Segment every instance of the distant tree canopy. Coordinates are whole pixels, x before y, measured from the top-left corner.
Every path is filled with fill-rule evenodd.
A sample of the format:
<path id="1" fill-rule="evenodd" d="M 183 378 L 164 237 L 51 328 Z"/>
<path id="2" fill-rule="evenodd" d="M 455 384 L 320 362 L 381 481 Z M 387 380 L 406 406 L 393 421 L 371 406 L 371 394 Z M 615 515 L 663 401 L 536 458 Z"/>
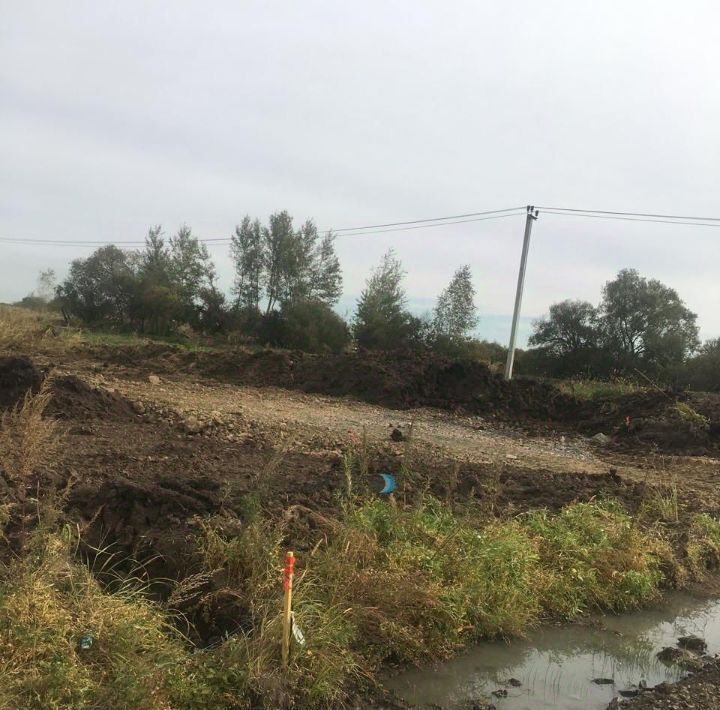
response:
<path id="1" fill-rule="evenodd" d="M 215 268 L 206 246 L 184 225 L 168 238 L 158 224 L 149 230 L 142 250 L 123 250 L 113 245 L 101 246 L 87 258 L 72 261 L 67 277 L 57 287 L 53 270 L 40 272 L 36 290 L 19 303 L 32 308 L 62 307 L 65 313 L 90 325 L 134 330 L 142 333 L 168 335 L 178 331 L 231 334 L 236 342 L 252 342 L 315 352 L 336 352 L 354 343 L 361 348 L 387 351 L 417 349 L 484 360 L 498 366 L 505 360 L 506 347 L 472 337 L 478 321 L 471 267 L 462 264 L 439 296 L 432 313 L 419 318 L 409 312 L 402 263 L 390 249 L 365 282 L 350 326 L 333 309 L 342 294 L 342 272 L 331 230 L 321 235 L 312 219 L 296 227 L 287 211 L 272 213 L 266 223 L 246 215 L 231 236 L 230 252 L 234 273 L 231 302 L 217 286 Z M 560 377 L 632 375 L 638 371 L 662 380 L 720 391 L 720 340 L 709 341 L 700 347 L 696 318 L 673 288 L 626 268 L 605 284 L 597 307 L 587 301 L 565 300 L 551 305 L 548 315 L 534 322 L 528 350 L 518 354 L 518 372 Z"/>
<path id="2" fill-rule="evenodd" d="M 198 325 L 209 298 L 216 298 L 214 284 L 215 272 L 206 247 L 193 236 L 189 228 L 183 227 L 166 243 L 160 227 L 153 227 L 148 234 L 144 251 L 124 251 L 112 245 L 99 248 L 90 257 L 72 261 L 67 279 L 57 288 L 57 295 L 67 312 L 90 324 L 108 323 L 119 326 L 125 324 L 144 332 L 163 334 L 168 332 L 175 321 L 185 322 L 194 326 Z"/>
<path id="3" fill-rule="evenodd" d="M 475 294 L 470 267 L 466 264 L 457 270 L 447 288 L 443 290 L 438 299 L 432 317 L 432 335 L 436 349 L 452 352 L 459 352 L 468 342 L 471 332 L 478 324 L 477 310 L 474 301 Z"/>
<path id="4" fill-rule="evenodd" d="M 688 360 L 686 366 L 678 374 L 681 383 L 694 389 L 704 391 L 720 392 L 720 338 L 708 341 L 700 347 L 697 354 Z"/>
<path id="5" fill-rule="evenodd" d="M 553 375 L 629 373 L 637 369 L 649 373 L 665 372 L 682 364 L 699 346 L 696 316 L 684 304 L 675 290 L 654 279 L 647 280 L 635 270 L 621 270 L 615 279 L 604 284 L 602 300 L 598 308 L 587 302 L 577 301 L 565 301 L 551 305 L 549 316 L 536 322 L 529 343 L 545 356 L 537 362 L 544 362 L 544 368 Z"/>
<path id="6" fill-rule="evenodd" d="M 295 230 L 288 212 L 279 212 L 270 216 L 267 227 L 247 216 L 232 234 L 230 251 L 235 269 L 234 303 L 230 306 L 216 284 L 216 272 L 206 246 L 195 237 L 189 227 L 183 226 L 167 240 L 160 226 L 152 227 L 146 236 L 144 249 L 126 251 L 112 245 L 99 248 L 87 258 L 72 261 L 67 278 L 54 290 L 66 313 L 88 324 L 130 328 L 139 332 L 166 335 L 184 324 L 205 332 L 221 332 L 242 327 L 249 336 L 262 340 L 269 332 L 278 344 L 319 350 L 340 348 L 347 343 L 347 325 L 330 310 L 342 293 L 342 274 L 331 231 L 321 236 L 311 219 Z M 48 288 L 54 273 L 43 274 L 42 286 Z"/>
<path id="7" fill-rule="evenodd" d="M 259 220 L 246 216 L 232 237 L 231 252 L 235 268 L 235 284 L 234 289 L 237 305 L 244 310 L 258 310 L 265 299 L 265 313 L 303 301 L 317 301 L 330 305 L 337 303 L 342 292 L 342 274 L 339 261 L 334 248 L 334 236 L 331 231 L 321 236 L 312 220 L 308 220 L 298 229 L 293 229 L 293 220 L 286 211 L 270 215 L 268 226 L 262 226 Z"/>
<path id="8" fill-rule="evenodd" d="M 699 346 L 696 315 L 687 308 L 675 290 L 654 279 L 649 280 L 640 276 L 636 270 L 627 269 L 619 272 L 615 280 L 606 283 L 600 308 L 600 314 L 603 337 L 607 348 L 617 359 L 621 367 L 626 368 L 641 365 L 655 369 L 680 363 Z"/>
<path id="9" fill-rule="evenodd" d="M 358 345 L 367 349 L 390 350 L 402 349 L 410 345 L 419 330 L 419 320 L 413 317 L 406 309 L 406 294 L 402 284 L 405 274 L 401 263 L 391 249 L 384 255 L 381 263 L 373 272 L 368 280 L 359 300 L 353 326 L 353 334 Z"/>

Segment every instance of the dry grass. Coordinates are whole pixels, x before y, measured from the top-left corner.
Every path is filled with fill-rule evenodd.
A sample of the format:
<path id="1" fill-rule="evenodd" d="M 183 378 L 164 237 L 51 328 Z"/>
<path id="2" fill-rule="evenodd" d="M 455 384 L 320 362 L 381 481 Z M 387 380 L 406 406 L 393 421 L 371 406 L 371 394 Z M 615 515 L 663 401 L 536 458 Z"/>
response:
<path id="1" fill-rule="evenodd" d="M 0 305 L 0 352 L 35 351 L 39 350 L 51 352 L 62 351 L 82 340 L 79 331 L 56 327 L 58 315 L 48 311 L 37 311 L 15 306 Z"/>
<path id="2" fill-rule="evenodd" d="M 35 474 L 56 456 L 59 446 L 59 434 L 56 421 L 51 418 L 45 418 L 43 414 L 51 398 L 51 385 L 52 379 L 47 377 L 38 393 L 33 394 L 30 390 L 15 407 L 3 413 L 0 419 L 0 465 L 7 479 L 18 486 L 27 486 Z"/>
<path id="3" fill-rule="evenodd" d="M 0 523 L 4 538 L 8 540 L 9 530 L 15 519 L 20 523 L 16 529 L 19 549 L 24 548 L 29 526 L 35 514 L 37 524 L 44 509 L 51 507 L 41 505 L 40 478 L 43 469 L 55 459 L 60 449 L 60 435 L 56 420 L 42 416 L 50 400 L 52 379 L 47 377 L 38 393 L 27 392 L 24 398 L 11 409 L 4 412 L 0 418 L 0 471 L 10 485 L 12 496 L 0 506 Z M 32 493 L 37 495 L 37 508 L 32 515 L 27 511 Z M 52 519 L 58 516 L 50 515 Z"/>

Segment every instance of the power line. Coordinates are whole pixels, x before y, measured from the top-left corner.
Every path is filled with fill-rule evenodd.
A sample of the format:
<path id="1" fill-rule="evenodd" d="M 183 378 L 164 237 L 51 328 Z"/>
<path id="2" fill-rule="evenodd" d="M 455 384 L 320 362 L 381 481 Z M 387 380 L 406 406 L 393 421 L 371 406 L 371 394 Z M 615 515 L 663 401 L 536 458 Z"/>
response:
<path id="1" fill-rule="evenodd" d="M 671 220 L 696 220 L 708 222 L 720 222 L 720 217 L 702 217 L 682 215 L 675 215 L 633 212 L 625 212 L 602 210 L 591 210 L 571 208 L 551 207 L 538 207 L 538 209 L 545 210 L 554 210 L 559 212 L 582 213 L 590 213 L 596 215 L 613 215 L 633 217 L 640 217 L 659 218 Z"/>
<path id="2" fill-rule="evenodd" d="M 476 217 L 520 210 L 525 210 L 524 206 L 518 207 L 462 214 L 436 218 L 431 218 L 390 223 L 333 229 L 332 231 L 336 233 L 358 230 L 366 230 L 371 229 L 423 223 L 436 222 L 443 220 L 449 220 L 462 219 L 472 217 Z"/>
<path id="3" fill-rule="evenodd" d="M 387 229 L 377 229 L 370 226 L 363 228 L 347 228 L 345 229 L 366 230 L 338 234 L 339 237 L 351 237 L 392 232 L 398 232 L 491 220 L 526 214 L 524 208 L 511 208 L 517 211 L 499 210 L 482 213 L 469 213 L 489 216 L 474 217 L 469 219 L 435 218 L 433 224 L 428 220 L 418 220 L 414 222 L 394 223 L 395 224 L 404 224 L 409 226 L 391 227 Z M 68 240 L 30 239 L 5 237 L 0 239 L 2 243 L 62 246 L 100 246 L 110 244 L 128 246 L 143 246 L 146 241 L 134 240 L 121 241 L 117 240 Z M 230 236 L 220 238 L 199 238 L 198 242 L 221 244 L 232 242 Z M 447 220 L 439 223 L 439 219 Z"/>
<path id="4" fill-rule="evenodd" d="M 720 222 L 685 221 L 678 219 L 674 220 L 668 219 L 659 219 L 640 217 L 626 217 L 608 213 L 598 214 L 585 214 L 574 212 L 555 211 L 549 208 L 540 208 L 542 213 L 570 217 L 580 217 L 596 219 L 617 220 L 639 222 L 659 223 L 679 225 L 699 226 L 720 228 Z"/>
<path id="5" fill-rule="evenodd" d="M 318 230 L 322 232 L 332 231 L 339 237 L 351 237 L 398 232 L 499 219 L 525 214 L 526 208 L 522 207 L 502 209 L 468 213 L 441 217 L 341 228 L 334 230 Z M 544 214 L 595 219 L 608 219 L 693 226 L 720 227 L 720 217 L 701 217 L 695 216 L 601 210 L 591 210 L 557 207 L 538 207 Z M 124 247 L 142 247 L 146 240 L 82 240 L 62 239 L 55 241 L 51 239 L 38 239 L 14 237 L 0 237 L 0 243 L 43 246 L 94 247 L 112 244 Z M 213 238 L 199 238 L 197 241 L 208 244 L 230 244 L 232 237 L 215 237 Z"/>

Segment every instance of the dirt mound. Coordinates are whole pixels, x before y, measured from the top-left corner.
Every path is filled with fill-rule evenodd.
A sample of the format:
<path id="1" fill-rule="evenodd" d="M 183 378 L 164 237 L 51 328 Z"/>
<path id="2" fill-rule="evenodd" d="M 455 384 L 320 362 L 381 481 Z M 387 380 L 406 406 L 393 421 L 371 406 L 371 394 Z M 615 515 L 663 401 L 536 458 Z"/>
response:
<path id="1" fill-rule="evenodd" d="M 84 531 L 84 541 L 89 547 L 107 556 L 114 555 L 119 566 L 132 568 L 135 564 L 142 564 L 145 573 L 150 577 L 164 580 L 181 577 L 184 566 L 190 559 L 193 547 L 189 544 L 190 519 L 194 516 L 216 512 L 220 506 L 219 484 L 202 476 L 192 480 L 177 481 L 168 475 L 160 480 L 135 481 L 121 478 L 99 486 L 89 482 L 78 486 L 72 490 L 68 503 L 68 509 L 91 523 Z"/>
<path id="2" fill-rule="evenodd" d="M 720 394 L 694 393 L 653 390 L 629 394 L 620 398 L 585 402 L 577 412 L 577 428 L 590 435 L 600 432 L 613 436 L 620 446 L 634 447 L 639 444 L 668 452 L 682 451 L 686 453 L 704 454 L 720 445 Z"/>
<path id="3" fill-rule="evenodd" d="M 129 400 L 119 394 L 91 386 L 82 380 L 74 376 L 63 376 L 55 379 L 51 385 L 52 398 L 47 408 L 46 413 L 61 419 L 82 420 L 91 420 L 102 419 L 127 421 L 137 417 Z"/>
<path id="4" fill-rule="evenodd" d="M 29 390 L 36 390 L 40 387 L 43 377 L 42 373 L 38 370 L 30 359 L 26 357 L 0 357 L 0 408 L 8 408 L 14 406 L 25 394 Z"/>
<path id="5" fill-rule="evenodd" d="M 564 427 L 591 435 L 604 433 L 623 446 L 702 454 L 720 446 L 720 395 L 650 391 L 629 394 L 623 397 L 582 401 L 563 393 L 553 383 L 521 378 L 507 382 L 481 362 L 448 358 L 425 352 L 405 353 L 349 352 L 333 355 L 314 355 L 300 352 L 266 350 L 251 352 L 243 349 L 208 352 L 192 352 L 166 345 L 153 345 L 94 350 L 94 355 L 113 363 L 126 365 L 128 369 L 172 375 L 183 372 L 235 384 L 263 387 L 271 386 L 333 396 L 345 396 L 393 408 L 434 407 L 516 421 L 529 428 Z"/>
<path id="6" fill-rule="evenodd" d="M 494 415 L 510 414 L 528 417 L 561 419 L 576 408 L 576 401 L 550 384 L 528 379 L 519 379 L 508 382 L 492 372 L 484 363 L 468 360 L 456 360 L 426 353 L 400 354 L 386 354 L 371 352 L 344 353 L 336 355 L 311 355 L 299 352 L 267 351 L 252 353 L 240 351 L 231 353 L 166 353 L 153 363 L 158 371 L 189 370 L 224 381 L 255 386 L 276 386 L 335 396 L 349 396 L 372 403 L 397 408 L 406 408 L 428 406 Z"/>

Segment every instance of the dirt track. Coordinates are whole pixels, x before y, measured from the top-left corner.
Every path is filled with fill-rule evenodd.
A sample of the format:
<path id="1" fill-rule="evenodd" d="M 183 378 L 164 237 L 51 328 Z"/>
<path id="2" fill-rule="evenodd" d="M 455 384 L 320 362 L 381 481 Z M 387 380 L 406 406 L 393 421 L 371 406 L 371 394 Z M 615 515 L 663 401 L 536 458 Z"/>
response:
<path id="1" fill-rule="evenodd" d="M 218 419 L 230 423 L 234 431 L 252 430 L 267 442 L 276 443 L 284 439 L 292 440 L 291 448 L 306 453 L 328 454 L 338 452 L 365 429 L 372 446 L 400 456 L 404 447 L 391 442 L 390 435 L 395 428 L 406 434 L 412 431 L 413 449 L 420 462 L 450 461 L 486 465 L 502 472 L 503 468 L 574 474 L 606 474 L 611 466 L 617 468 L 620 474 L 636 480 L 662 484 L 678 479 L 681 487 L 712 494 L 720 481 L 720 459 L 712 457 L 683 456 L 622 451 L 596 444 L 588 437 L 569 432 L 560 433 L 548 427 L 542 435 L 495 420 L 428 408 L 396 410 L 347 399 L 308 394 L 277 388 L 230 385 L 206 380 L 197 382 L 186 376 L 164 377 L 154 385 L 143 375 L 134 377 L 92 376 L 97 385 L 108 387 L 178 423 L 193 417 L 201 423 Z"/>

